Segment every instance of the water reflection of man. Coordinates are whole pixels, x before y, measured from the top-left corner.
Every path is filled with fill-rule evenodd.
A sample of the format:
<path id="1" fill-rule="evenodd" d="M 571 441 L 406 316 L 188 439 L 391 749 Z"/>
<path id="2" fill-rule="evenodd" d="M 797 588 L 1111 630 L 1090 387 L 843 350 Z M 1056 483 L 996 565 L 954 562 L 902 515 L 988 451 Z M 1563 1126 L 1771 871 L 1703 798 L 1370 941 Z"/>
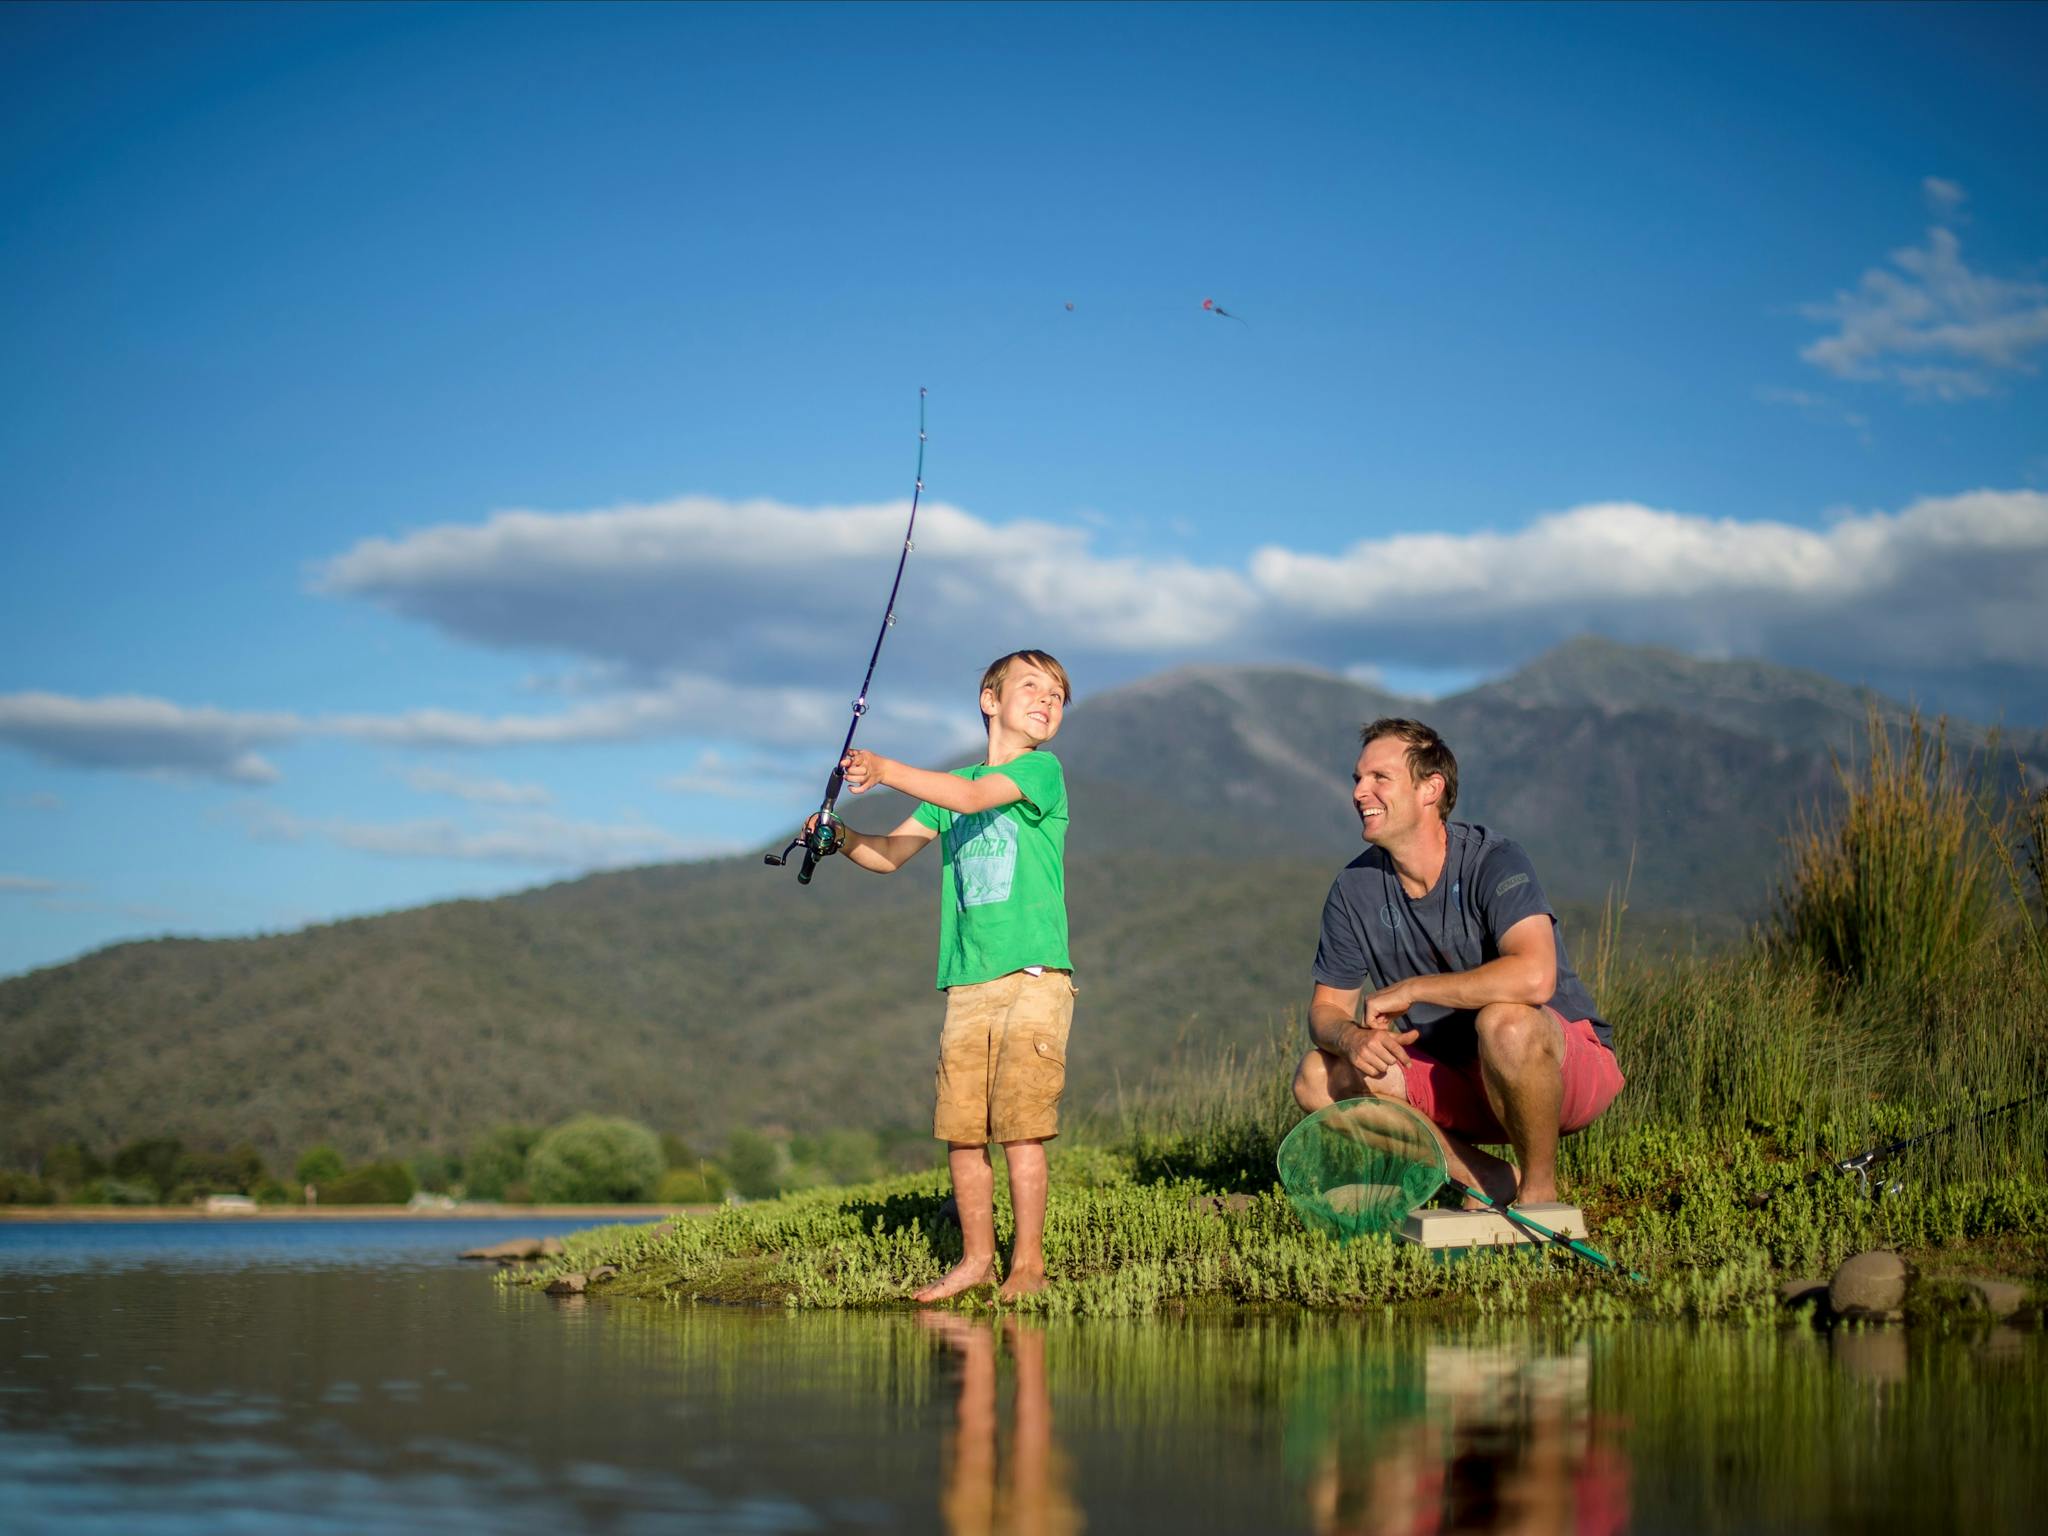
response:
<path id="1" fill-rule="evenodd" d="M 1326 1536 L 1433 1536 L 1437 1533 L 1494 1532 L 1528 1536 L 1616 1536 L 1629 1519 L 1629 1465 L 1619 1449 L 1597 1437 L 1587 1404 L 1586 1363 L 1582 1356 L 1530 1358 L 1509 1350 L 1432 1347 L 1428 1354 L 1428 1407 L 1421 1418 L 1375 1424 L 1369 1442 L 1332 1429 L 1311 1477 L 1307 1498 L 1313 1528 Z"/>
<path id="2" fill-rule="evenodd" d="M 1045 1371 L 1045 1334 L 1015 1317 L 1004 1318 L 1000 1328 L 1014 1361 L 1016 1386 L 1007 1477 L 999 1481 L 997 1375 L 998 1355 L 995 1331 L 954 1313 L 918 1313 L 919 1325 L 940 1336 L 958 1360 L 961 1372 L 955 1424 L 940 1497 L 941 1513 L 950 1536 L 1075 1536 L 1086 1522 L 1069 1492 L 1067 1465 L 1053 1436 L 1053 1421 Z"/>

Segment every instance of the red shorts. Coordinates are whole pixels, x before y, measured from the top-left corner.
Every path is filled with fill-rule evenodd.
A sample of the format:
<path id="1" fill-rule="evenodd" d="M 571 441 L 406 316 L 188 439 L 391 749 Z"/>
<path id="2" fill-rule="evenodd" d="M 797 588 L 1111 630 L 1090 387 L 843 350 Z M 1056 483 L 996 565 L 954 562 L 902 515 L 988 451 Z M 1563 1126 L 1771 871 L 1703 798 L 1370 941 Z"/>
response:
<path id="1" fill-rule="evenodd" d="M 1499 1144 L 1510 1140 L 1486 1097 L 1477 1055 L 1462 1065 L 1447 1064 L 1420 1049 L 1410 1048 L 1411 1063 L 1404 1071 L 1406 1097 L 1410 1105 L 1436 1124 L 1477 1142 Z M 1567 1133 L 1584 1128 L 1607 1108 L 1625 1083 L 1611 1051 L 1601 1044 L 1589 1020 L 1567 1021 L 1553 1009 L 1547 1009 L 1563 1026 L 1566 1049 L 1563 1067 L 1560 1131 Z"/>

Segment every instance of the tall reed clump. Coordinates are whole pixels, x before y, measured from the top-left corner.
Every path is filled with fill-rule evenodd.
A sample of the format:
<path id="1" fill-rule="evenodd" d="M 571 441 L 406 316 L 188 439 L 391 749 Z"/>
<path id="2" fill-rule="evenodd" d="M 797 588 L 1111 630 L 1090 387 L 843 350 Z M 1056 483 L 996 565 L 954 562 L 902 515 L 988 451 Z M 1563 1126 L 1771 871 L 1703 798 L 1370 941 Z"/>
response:
<path id="1" fill-rule="evenodd" d="M 1845 802 L 1836 821 L 1805 820 L 1791 841 L 1791 871 L 1779 897 L 1777 932 L 1785 947 L 1844 980 L 1889 991 L 1920 991 L 1964 972 L 1982 951 L 1992 932 L 1991 848 L 1983 834 L 1971 766 L 1952 757 L 1943 722 L 1929 732 L 1915 711 L 1901 740 L 1872 712 L 1867 724 L 1867 762 L 1861 775 L 1837 764 Z"/>

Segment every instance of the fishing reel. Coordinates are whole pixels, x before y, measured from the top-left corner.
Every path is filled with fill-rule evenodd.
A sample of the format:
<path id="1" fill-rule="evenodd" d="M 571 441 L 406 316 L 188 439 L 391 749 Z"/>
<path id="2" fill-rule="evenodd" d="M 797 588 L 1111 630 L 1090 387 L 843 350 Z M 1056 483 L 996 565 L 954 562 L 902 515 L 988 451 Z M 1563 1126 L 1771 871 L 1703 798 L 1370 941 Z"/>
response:
<path id="1" fill-rule="evenodd" d="M 764 854 L 764 864 L 779 867 L 786 865 L 793 852 L 800 846 L 805 850 L 798 874 L 799 884 L 808 884 L 819 861 L 840 851 L 845 842 L 844 825 L 828 805 L 819 811 L 815 825 L 800 833 L 779 854 Z"/>

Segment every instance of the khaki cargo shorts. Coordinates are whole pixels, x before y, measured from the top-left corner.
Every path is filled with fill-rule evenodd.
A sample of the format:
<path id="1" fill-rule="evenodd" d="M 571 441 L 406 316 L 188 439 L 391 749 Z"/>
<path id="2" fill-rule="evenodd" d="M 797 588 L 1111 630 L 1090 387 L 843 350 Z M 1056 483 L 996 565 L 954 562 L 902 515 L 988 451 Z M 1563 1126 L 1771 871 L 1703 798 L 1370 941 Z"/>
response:
<path id="1" fill-rule="evenodd" d="M 1064 1086 L 1066 1050 L 1077 989 L 1068 972 L 1048 969 L 1037 975 L 1020 970 L 985 983 L 949 987 L 936 1076 L 935 1137 L 964 1145 L 1046 1139 L 1057 1135 L 1059 1103 Z"/>

